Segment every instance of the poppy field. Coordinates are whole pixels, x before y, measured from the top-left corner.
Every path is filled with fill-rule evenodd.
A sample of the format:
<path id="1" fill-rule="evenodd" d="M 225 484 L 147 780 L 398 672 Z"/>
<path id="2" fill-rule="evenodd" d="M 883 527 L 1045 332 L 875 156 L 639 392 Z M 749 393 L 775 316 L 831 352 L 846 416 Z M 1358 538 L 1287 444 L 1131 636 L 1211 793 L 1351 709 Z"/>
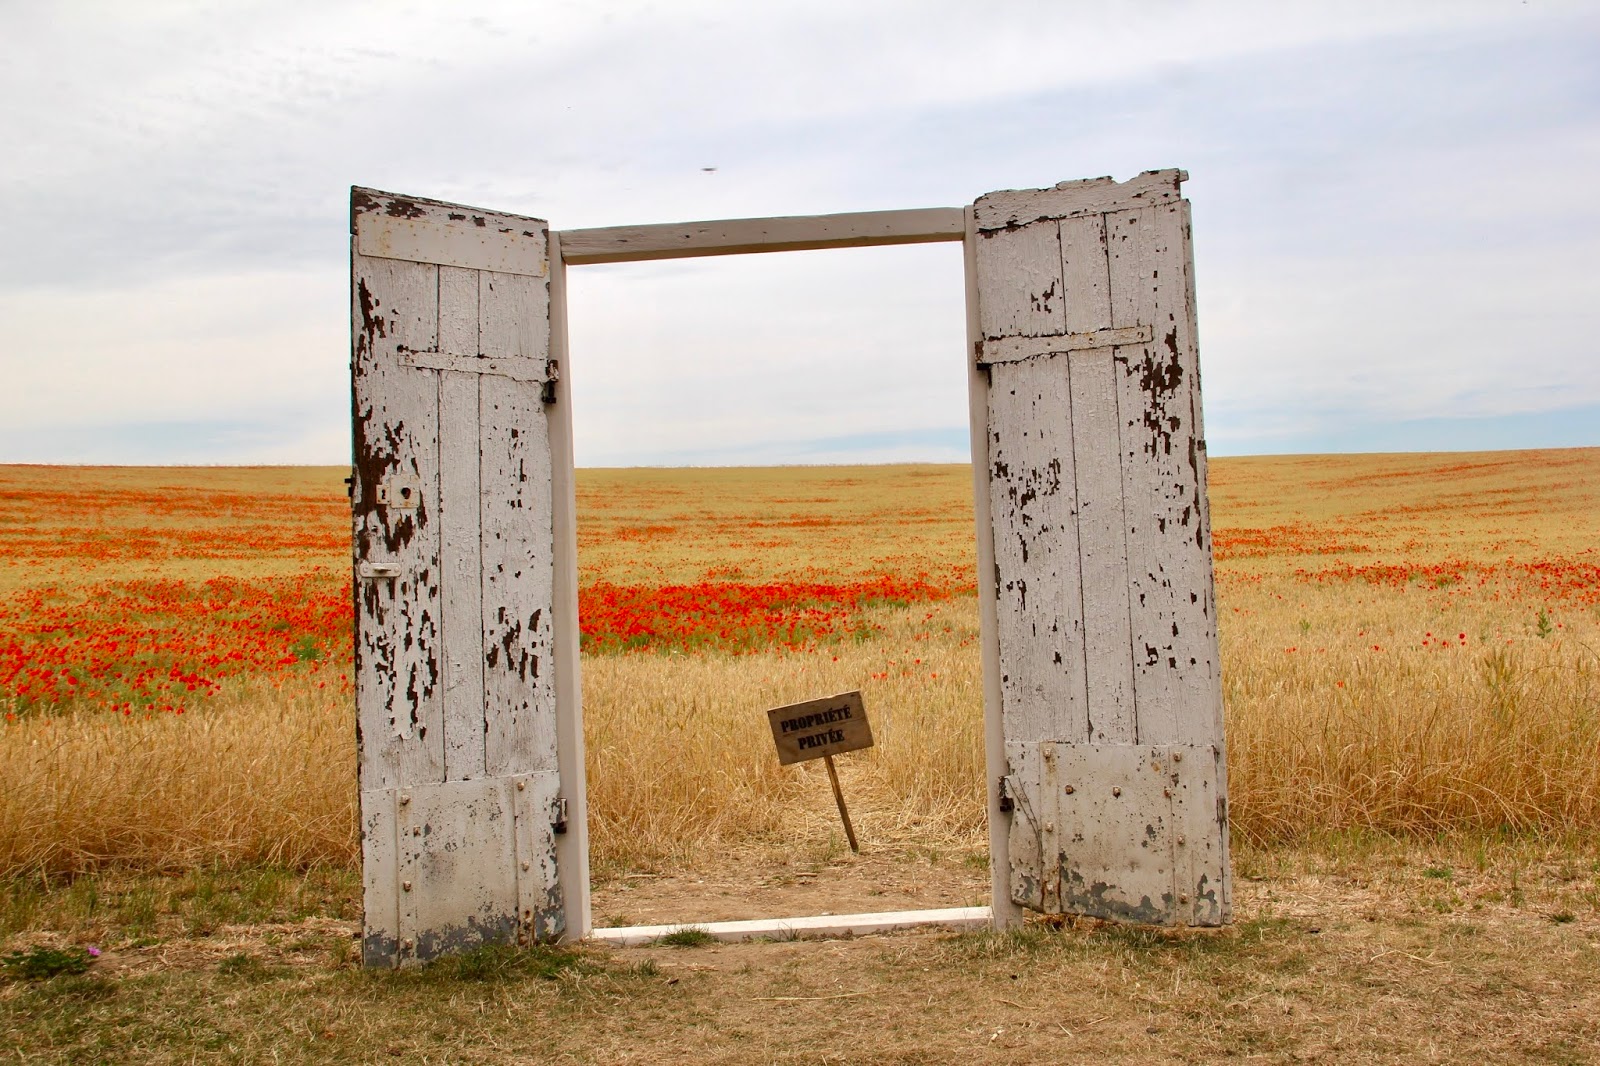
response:
<path id="1" fill-rule="evenodd" d="M 1253 842 L 1300 840 L 1343 827 L 1410 835 L 1460 831 L 1591 832 L 1600 817 L 1600 448 L 1475 454 L 1271 457 L 1212 460 L 1211 490 L 1234 830 Z M 983 838 L 981 701 L 969 470 L 962 466 L 579 471 L 580 610 L 594 864 L 683 864 L 723 846 L 779 845 L 828 830 L 829 810 L 795 800 L 819 787 L 814 769 L 775 766 L 763 709 L 848 688 L 863 689 L 879 746 L 840 762 L 865 831 L 881 839 L 975 845 Z M 119 863 L 158 869 L 208 858 L 353 863 L 356 850 L 347 503 L 337 468 L 0 468 L 0 869 L 74 870 Z M 659 722 L 683 724 L 673 760 L 659 759 Z"/>

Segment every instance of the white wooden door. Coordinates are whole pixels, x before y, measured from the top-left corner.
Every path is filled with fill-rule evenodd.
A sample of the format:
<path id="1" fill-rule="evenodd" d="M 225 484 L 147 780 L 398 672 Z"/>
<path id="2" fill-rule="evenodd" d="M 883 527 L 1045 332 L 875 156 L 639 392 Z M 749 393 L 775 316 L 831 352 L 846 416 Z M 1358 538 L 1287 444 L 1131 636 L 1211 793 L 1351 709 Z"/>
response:
<path id="1" fill-rule="evenodd" d="M 569 825 L 558 762 L 556 695 L 558 670 L 575 670 L 576 657 L 557 655 L 554 508 L 565 470 L 552 461 L 552 408 L 565 401 L 550 354 L 550 249 L 546 222 L 355 188 L 352 192 L 352 288 L 354 467 L 352 485 L 356 689 L 365 912 L 364 963 L 403 965 L 486 942 L 556 938 L 567 929 L 567 906 L 557 868 L 558 837 Z"/>
<path id="2" fill-rule="evenodd" d="M 1123 184 L 1101 179 L 985 195 L 973 205 L 969 254 L 976 283 L 975 362 L 987 381 L 979 462 L 987 465 L 987 532 L 992 535 L 994 620 L 1005 765 L 992 811 L 1009 822 L 1009 899 L 1031 909 L 1164 924 L 1216 925 L 1229 919 L 1230 904 L 1225 761 L 1194 310 L 1189 209 L 1180 192 L 1181 170 L 1147 172 Z"/>

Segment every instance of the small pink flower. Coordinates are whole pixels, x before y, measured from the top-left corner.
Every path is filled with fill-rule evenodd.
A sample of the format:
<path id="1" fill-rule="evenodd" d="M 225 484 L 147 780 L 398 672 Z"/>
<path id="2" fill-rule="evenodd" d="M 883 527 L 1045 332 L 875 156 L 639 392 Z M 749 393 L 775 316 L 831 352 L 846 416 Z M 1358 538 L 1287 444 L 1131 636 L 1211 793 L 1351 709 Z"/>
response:
<path id="1" fill-rule="evenodd" d="M 101 954 L 100 948 L 93 946 L 87 947 L 87 954 L 92 958 L 98 958 Z"/>

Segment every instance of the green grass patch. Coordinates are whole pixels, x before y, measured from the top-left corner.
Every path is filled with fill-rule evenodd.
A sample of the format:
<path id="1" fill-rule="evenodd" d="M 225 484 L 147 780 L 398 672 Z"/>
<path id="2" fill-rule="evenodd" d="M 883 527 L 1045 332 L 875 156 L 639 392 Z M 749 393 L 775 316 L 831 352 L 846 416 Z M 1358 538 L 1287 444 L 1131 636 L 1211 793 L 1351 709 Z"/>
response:
<path id="1" fill-rule="evenodd" d="M 74 946 L 59 948 L 37 945 L 27 949 L 12 951 L 0 956 L 0 972 L 12 979 L 38 980 L 51 978 L 66 974 L 73 975 L 85 973 L 98 954 L 98 950 Z"/>
<path id="2" fill-rule="evenodd" d="M 705 946 L 716 942 L 716 938 L 709 932 L 703 928 L 691 926 L 674 930 L 657 939 L 655 944 L 684 948 L 692 948 Z"/>

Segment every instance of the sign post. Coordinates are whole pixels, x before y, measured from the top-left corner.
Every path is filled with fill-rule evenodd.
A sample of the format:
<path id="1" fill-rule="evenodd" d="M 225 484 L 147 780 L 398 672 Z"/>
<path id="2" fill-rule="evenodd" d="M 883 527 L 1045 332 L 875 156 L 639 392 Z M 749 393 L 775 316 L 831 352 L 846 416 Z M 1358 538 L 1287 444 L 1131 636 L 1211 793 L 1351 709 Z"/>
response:
<path id="1" fill-rule="evenodd" d="M 851 692 L 769 710 L 768 714 L 781 766 L 820 757 L 824 759 L 833 793 L 852 852 L 859 853 L 859 847 L 843 796 L 833 759 L 833 754 L 872 747 L 873 741 L 860 691 Z"/>

